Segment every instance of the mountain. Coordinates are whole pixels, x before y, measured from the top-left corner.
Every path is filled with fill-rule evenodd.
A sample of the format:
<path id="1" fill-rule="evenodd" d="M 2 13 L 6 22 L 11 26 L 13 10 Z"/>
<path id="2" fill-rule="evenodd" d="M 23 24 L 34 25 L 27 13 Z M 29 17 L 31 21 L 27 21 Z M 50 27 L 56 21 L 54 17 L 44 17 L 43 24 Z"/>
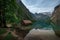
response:
<path id="1" fill-rule="evenodd" d="M 50 18 L 50 16 L 46 14 L 40 13 L 34 13 L 36 14 L 32 14 L 33 19 L 38 20 L 45 20 L 49 18 Z"/>
<path id="2" fill-rule="evenodd" d="M 48 16 L 51 17 L 52 16 L 52 12 L 42 12 L 43 14 Z"/>
<path id="3" fill-rule="evenodd" d="M 32 14 L 25 6 L 22 2 L 21 0 L 17 0 L 18 5 L 21 6 L 19 8 L 20 12 L 19 10 L 21 18 L 22 19 L 26 19 L 35 20 L 39 20 L 43 19 L 43 20 L 47 18 L 47 17 L 51 17 L 51 12 L 47 12 L 39 13 Z"/>
<path id="4" fill-rule="evenodd" d="M 59 32 L 60 28 L 60 4 L 56 6 L 52 14 L 52 18 L 51 16 L 52 23 L 54 24 L 53 30 L 54 29 L 56 35 L 60 37 L 60 30 Z"/>
<path id="5" fill-rule="evenodd" d="M 56 6 L 52 14 L 51 19 L 53 23 L 59 26 L 60 26 L 60 5 Z"/>
<path id="6" fill-rule="evenodd" d="M 21 11 L 17 11 L 21 14 L 20 15 L 18 14 L 21 18 L 23 21 L 23 19 L 27 19 L 32 20 L 31 13 L 25 6 L 22 2 L 21 0 L 17 0 L 18 6 L 19 4 L 19 10 Z"/>

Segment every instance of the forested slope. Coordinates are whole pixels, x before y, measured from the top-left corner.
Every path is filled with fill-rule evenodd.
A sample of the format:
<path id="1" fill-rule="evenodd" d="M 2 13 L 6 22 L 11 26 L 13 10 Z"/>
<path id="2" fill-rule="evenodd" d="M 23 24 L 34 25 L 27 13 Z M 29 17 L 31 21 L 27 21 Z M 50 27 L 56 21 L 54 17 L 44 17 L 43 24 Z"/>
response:
<path id="1" fill-rule="evenodd" d="M 0 17 L 1 17 L 0 20 L 1 18 L 0 22 L 1 20 L 0 24 L 3 24 L 0 26 L 5 25 L 6 27 L 6 24 L 10 24 L 19 23 L 20 21 L 25 19 L 25 20 L 29 19 L 27 20 L 32 20 L 32 18 L 30 14 L 32 12 L 29 12 L 29 11 L 21 1 L 22 0 L 1 0 L 0 3 L 1 5 L 0 14 L 1 12 Z M 18 1 L 19 1 L 19 2 L 18 3 Z"/>

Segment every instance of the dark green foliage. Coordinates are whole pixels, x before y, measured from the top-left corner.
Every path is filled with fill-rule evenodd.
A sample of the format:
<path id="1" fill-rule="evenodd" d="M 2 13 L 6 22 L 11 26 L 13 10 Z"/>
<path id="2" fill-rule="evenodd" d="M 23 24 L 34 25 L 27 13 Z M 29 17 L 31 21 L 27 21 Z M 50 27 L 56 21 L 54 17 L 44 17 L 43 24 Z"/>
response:
<path id="1" fill-rule="evenodd" d="M 19 3 L 20 4 L 21 3 L 21 5 L 18 5 L 17 0 L 1 0 L 1 5 L 3 5 L 4 9 L 3 7 L 4 11 L 4 17 L 7 23 L 17 23 L 24 19 L 32 19 L 30 17 L 32 16 L 28 13 L 30 13 L 27 8 L 26 8 L 22 2 Z"/>
<path id="2" fill-rule="evenodd" d="M 0 23 L 2 27 L 2 25 L 6 26 L 6 23 L 17 23 L 19 21 L 17 15 L 16 17 L 18 6 L 16 2 L 16 0 L 0 0 L 0 6 L 1 4 L 0 10 L 0 14 L 1 12 L 0 17 Z"/>
<path id="3" fill-rule="evenodd" d="M 32 20 L 31 12 L 29 11 L 21 1 L 22 0 L 20 0 L 19 4 L 18 2 L 19 6 L 18 13 L 20 13 L 21 20 L 25 20 L 23 19 L 27 20 L 25 19 Z"/>
<path id="4" fill-rule="evenodd" d="M 13 36 L 11 33 L 10 31 L 4 39 L 5 40 L 10 40 L 14 37 Z"/>
<path id="5" fill-rule="evenodd" d="M 16 23 L 18 21 L 18 17 L 16 16 L 17 12 L 18 6 L 16 2 L 16 0 L 9 0 L 5 2 L 7 3 L 6 6 L 5 11 L 5 15 L 6 21 L 12 23 Z"/>
<path id="6" fill-rule="evenodd" d="M 4 39 L 5 40 L 18 40 L 18 38 L 13 36 L 11 33 L 10 31 Z"/>
<path id="7" fill-rule="evenodd" d="M 15 28 L 13 27 L 12 26 L 11 31 L 14 31 Z"/>
<path id="8" fill-rule="evenodd" d="M 0 35 L 6 33 L 7 32 L 6 29 L 0 29 Z"/>

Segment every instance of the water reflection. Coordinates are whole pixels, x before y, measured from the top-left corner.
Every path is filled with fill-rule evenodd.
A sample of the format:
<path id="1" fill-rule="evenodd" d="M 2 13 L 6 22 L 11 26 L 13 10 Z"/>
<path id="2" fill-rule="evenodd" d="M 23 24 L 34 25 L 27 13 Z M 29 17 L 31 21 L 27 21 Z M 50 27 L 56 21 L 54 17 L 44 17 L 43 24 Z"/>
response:
<path id="1" fill-rule="evenodd" d="M 38 29 L 42 29 L 49 30 L 53 29 L 53 25 L 52 24 L 48 24 L 44 22 L 37 21 L 32 24 L 32 28 Z"/>

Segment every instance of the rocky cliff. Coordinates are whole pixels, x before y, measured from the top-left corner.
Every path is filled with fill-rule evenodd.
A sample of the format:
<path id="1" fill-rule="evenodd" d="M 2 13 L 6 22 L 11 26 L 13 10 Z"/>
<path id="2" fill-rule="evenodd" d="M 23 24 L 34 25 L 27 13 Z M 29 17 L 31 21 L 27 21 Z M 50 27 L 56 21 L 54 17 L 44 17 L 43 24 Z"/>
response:
<path id="1" fill-rule="evenodd" d="M 60 5 L 59 5 L 57 6 L 56 6 L 54 11 L 53 11 L 51 19 L 53 23 L 59 26 L 60 24 Z"/>
<path id="2" fill-rule="evenodd" d="M 51 18 L 52 21 L 55 25 L 53 28 L 56 34 L 56 35 L 60 36 L 60 5 L 56 6 Z"/>

